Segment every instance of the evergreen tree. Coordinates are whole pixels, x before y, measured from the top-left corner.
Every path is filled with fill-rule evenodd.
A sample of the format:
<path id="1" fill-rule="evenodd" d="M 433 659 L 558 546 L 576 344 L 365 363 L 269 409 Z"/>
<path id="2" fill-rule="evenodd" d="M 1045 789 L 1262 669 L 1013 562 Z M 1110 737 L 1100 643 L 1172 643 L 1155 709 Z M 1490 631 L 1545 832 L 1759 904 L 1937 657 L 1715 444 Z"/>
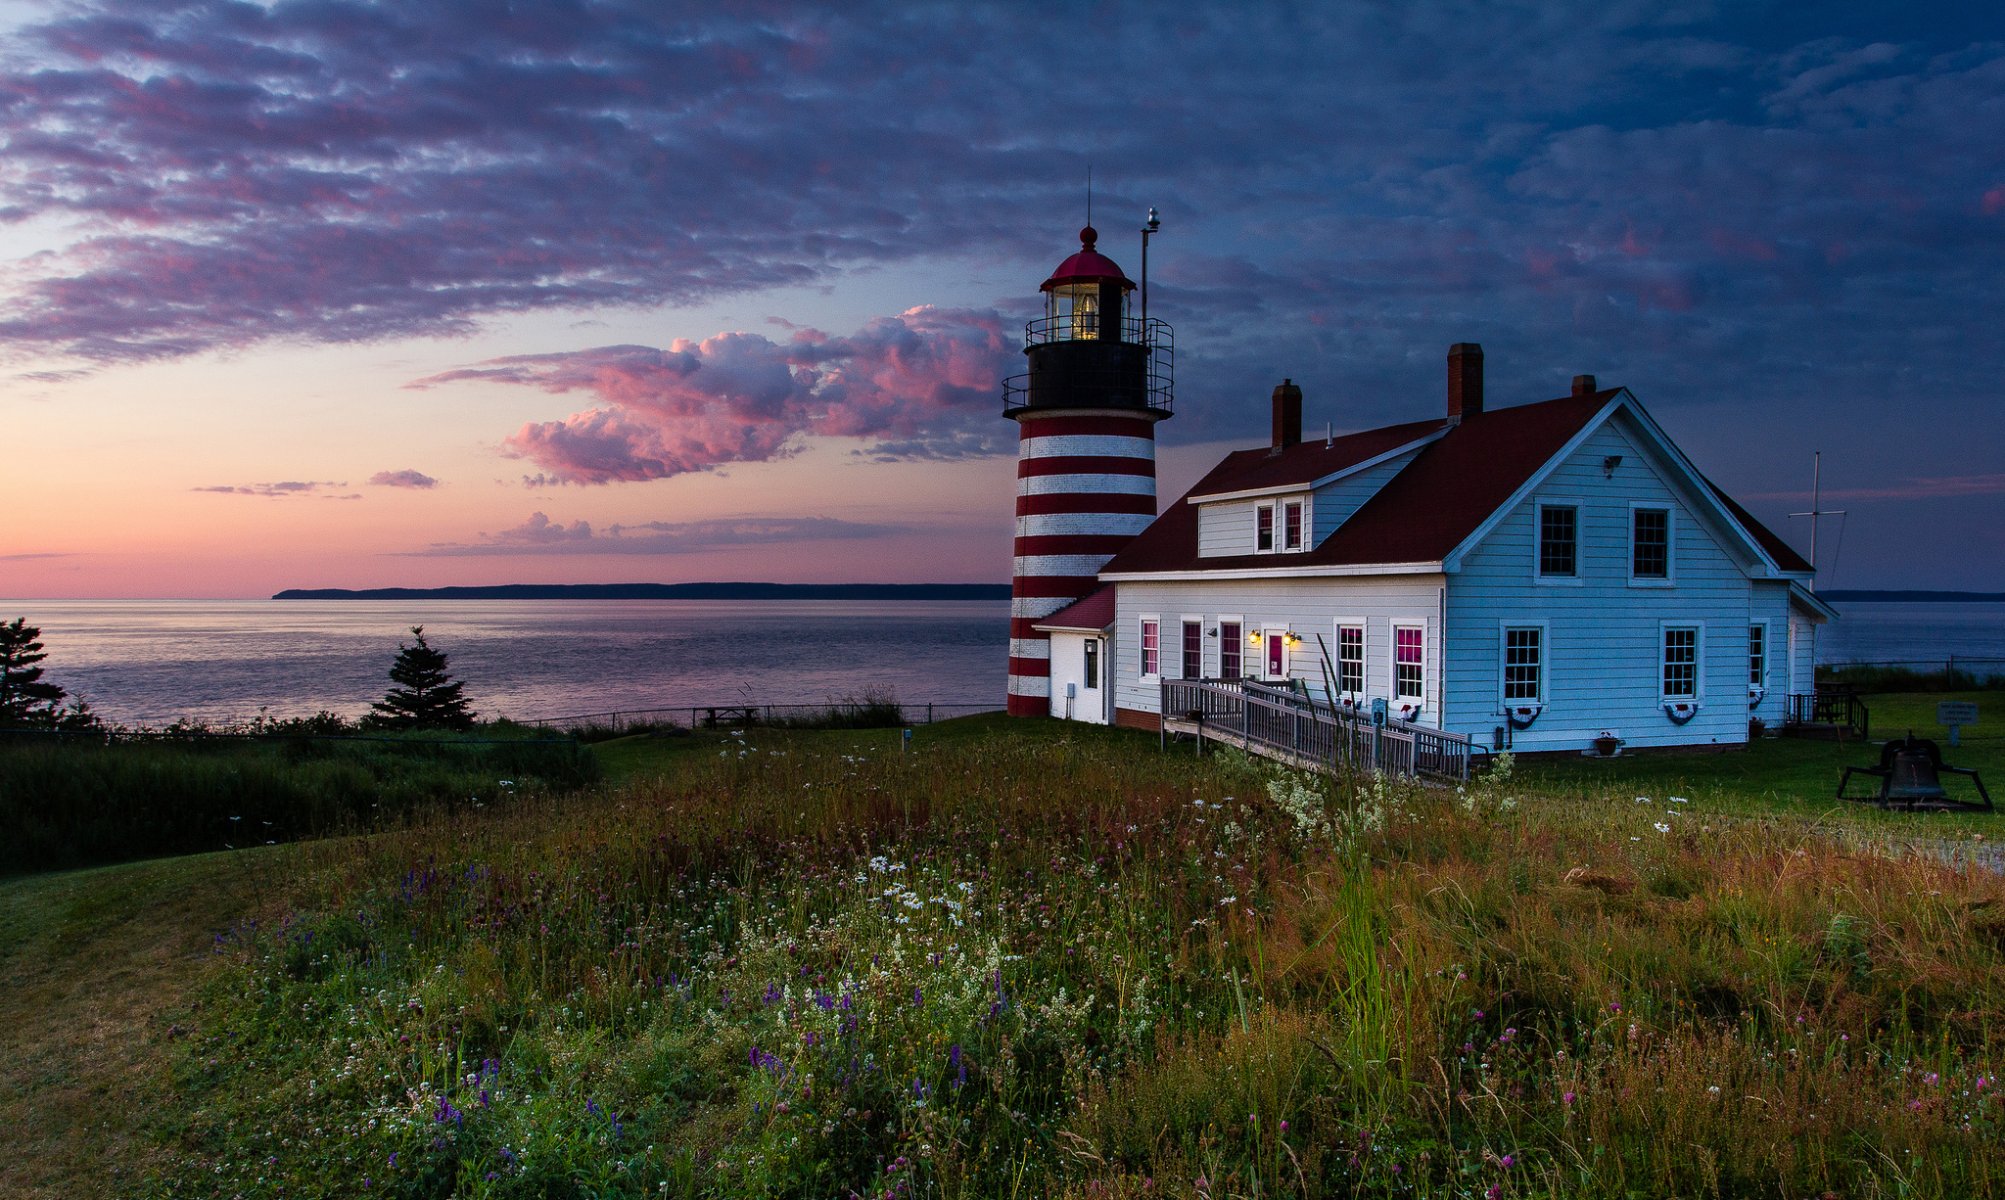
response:
<path id="1" fill-rule="evenodd" d="M 420 625 L 411 629 L 416 645 L 400 645 L 400 652 L 388 674 L 395 685 L 380 702 L 372 703 L 372 712 L 363 718 L 364 727 L 380 729 L 469 729 L 476 718 L 462 694 L 463 683 L 451 679 L 447 669 L 447 655 L 428 646 Z"/>
<path id="2" fill-rule="evenodd" d="M 33 724 L 40 725 L 56 724 L 61 718 L 60 705 L 67 693 L 61 686 L 41 681 L 43 670 L 38 664 L 45 659 L 39 628 L 25 626 L 25 618 L 16 618 L 13 622 L 0 624 L 0 726 Z"/>

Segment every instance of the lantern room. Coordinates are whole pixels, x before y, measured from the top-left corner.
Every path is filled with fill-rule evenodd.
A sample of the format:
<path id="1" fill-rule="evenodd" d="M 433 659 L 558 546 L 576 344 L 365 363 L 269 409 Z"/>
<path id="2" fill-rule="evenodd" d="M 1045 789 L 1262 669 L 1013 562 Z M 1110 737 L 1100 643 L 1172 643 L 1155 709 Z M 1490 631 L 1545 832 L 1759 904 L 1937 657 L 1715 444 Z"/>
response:
<path id="1" fill-rule="evenodd" d="M 1027 324 L 1024 338 L 1028 372 L 1004 381 L 1005 415 L 1014 418 L 1033 409 L 1140 410 L 1158 419 L 1169 415 L 1172 389 L 1173 353 L 1170 326 L 1159 320 L 1138 318 L 1130 314 L 1130 299 L 1137 287 L 1114 261 L 1097 251 L 1098 232 L 1089 225 L 1080 231 L 1080 249 L 1064 260 L 1040 287 L 1045 301 L 1043 317 Z"/>
<path id="2" fill-rule="evenodd" d="M 1081 250 L 1066 259 L 1040 287 L 1046 298 L 1046 328 L 1052 340 L 1127 340 L 1124 322 L 1126 295 L 1136 287 L 1113 261 L 1096 251 L 1097 231 L 1089 225 L 1080 231 Z"/>

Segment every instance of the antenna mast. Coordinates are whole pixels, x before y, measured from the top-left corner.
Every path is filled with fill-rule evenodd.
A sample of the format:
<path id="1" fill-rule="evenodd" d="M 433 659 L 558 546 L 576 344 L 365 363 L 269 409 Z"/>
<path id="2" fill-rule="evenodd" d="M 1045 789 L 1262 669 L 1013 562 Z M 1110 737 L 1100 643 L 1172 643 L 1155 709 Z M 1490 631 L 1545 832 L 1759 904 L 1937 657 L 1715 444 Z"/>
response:
<path id="1" fill-rule="evenodd" d="M 1787 514 L 1792 518 L 1805 517 L 1812 519 L 1810 562 L 1814 572 L 1808 583 L 1809 590 L 1814 592 L 1816 585 L 1815 572 L 1817 564 L 1818 526 L 1823 516 L 1845 516 L 1848 510 L 1821 510 L 1821 451 L 1816 451 L 1813 457 L 1813 488 L 1812 507 L 1811 511 Z"/>

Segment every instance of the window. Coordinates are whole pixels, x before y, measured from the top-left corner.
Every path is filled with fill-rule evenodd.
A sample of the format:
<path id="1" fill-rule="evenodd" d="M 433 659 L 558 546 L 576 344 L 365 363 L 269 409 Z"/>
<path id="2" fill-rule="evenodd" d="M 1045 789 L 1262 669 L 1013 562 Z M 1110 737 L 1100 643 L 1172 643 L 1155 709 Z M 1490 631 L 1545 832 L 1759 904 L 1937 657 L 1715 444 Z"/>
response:
<path id="1" fill-rule="evenodd" d="M 1242 658 L 1242 624 L 1237 620 L 1221 619 L 1219 630 L 1220 650 L 1220 674 L 1223 679 L 1232 680 L 1241 678 L 1243 673 Z"/>
<path id="2" fill-rule="evenodd" d="M 1304 548 L 1304 504 L 1299 501 L 1289 501 L 1283 505 L 1283 549 L 1290 551 L 1298 551 Z"/>
<path id="3" fill-rule="evenodd" d="M 1337 664 L 1338 686 L 1340 693 L 1360 696 L 1365 690 L 1365 630 L 1363 624 L 1339 624 L 1337 628 Z"/>
<path id="4" fill-rule="evenodd" d="M 1751 624 L 1749 628 L 1749 683 L 1752 688 L 1764 686 L 1766 671 L 1766 626 L 1762 624 Z"/>
<path id="5" fill-rule="evenodd" d="M 1270 504 L 1256 506 L 1256 552 L 1271 552 L 1275 549 L 1274 507 Z"/>
<path id="6" fill-rule="evenodd" d="M 1142 618 L 1141 623 L 1141 674 L 1144 678 L 1159 676 L 1160 670 L 1159 621 L 1155 618 Z"/>
<path id="7" fill-rule="evenodd" d="M 1502 683 L 1502 698 L 1506 704 L 1538 703 L 1542 700 L 1543 628 L 1535 626 L 1525 627 L 1507 627 L 1504 631 Z"/>
<path id="8" fill-rule="evenodd" d="M 1181 663 L 1182 671 L 1181 678 L 1194 680 L 1203 678 L 1203 630 L 1201 621 L 1186 619 L 1182 624 Z"/>
<path id="9" fill-rule="evenodd" d="M 1395 702 L 1419 703 L 1424 697 L 1425 688 L 1424 667 L 1425 660 L 1424 627 L 1417 625 L 1395 625 L 1393 629 L 1394 653 L 1393 698 Z"/>
<path id="10" fill-rule="evenodd" d="M 1698 697 L 1699 667 L 1699 629 L 1694 626 L 1665 626 L 1662 635 L 1662 695 L 1665 700 L 1693 700 Z"/>
<path id="11" fill-rule="evenodd" d="M 1100 639 L 1088 638 L 1084 644 L 1084 689 L 1090 690 L 1099 689 Z"/>
<path id="12" fill-rule="evenodd" d="M 1539 523 L 1538 574 L 1542 577 L 1569 578 L 1577 575 L 1578 509 L 1572 506 L 1542 506 L 1538 509 Z"/>
<path id="13" fill-rule="evenodd" d="M 1668 580 L 1670 576 L 1670 512 L 1666 508 L 1639 508 L 1632 509 L 1631 576 L 1638 580 Z"/>
<path id="14" fill-rule="evenodd" d="M 1266 664 L 1266 678 L 1271 679 L 1280 679 L 1288 676 L 1288 667 L 1286 647 L 1286 630 L 1277 628 L 1270 628 L 1265 633 L 1263 640 Z"/>

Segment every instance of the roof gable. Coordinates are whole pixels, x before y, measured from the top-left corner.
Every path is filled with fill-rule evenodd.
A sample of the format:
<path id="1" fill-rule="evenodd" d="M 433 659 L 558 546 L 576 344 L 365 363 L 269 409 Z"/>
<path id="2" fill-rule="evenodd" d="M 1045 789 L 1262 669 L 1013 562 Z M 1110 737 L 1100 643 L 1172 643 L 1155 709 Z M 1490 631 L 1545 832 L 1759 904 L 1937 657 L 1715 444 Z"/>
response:
<path id="1" fill-rule="evenodd" d="M 1614 390 L 1474 414 L 1453 426 L 1441 419 L 1386 427 L 1323 443 L 1311 442 L 1279 452 L 1257 449 L 1232 453 L 1102 568 L 1103 575 L 1192 571 L 1267 570 L 1438 562 L 1453 551 L 1600 413 L 1621 389 Z M 1196 497 L 1314 482 L 1431 436 L 1410 462 L 1315 548 L 1304 553 L 1198 557 Z"/>

